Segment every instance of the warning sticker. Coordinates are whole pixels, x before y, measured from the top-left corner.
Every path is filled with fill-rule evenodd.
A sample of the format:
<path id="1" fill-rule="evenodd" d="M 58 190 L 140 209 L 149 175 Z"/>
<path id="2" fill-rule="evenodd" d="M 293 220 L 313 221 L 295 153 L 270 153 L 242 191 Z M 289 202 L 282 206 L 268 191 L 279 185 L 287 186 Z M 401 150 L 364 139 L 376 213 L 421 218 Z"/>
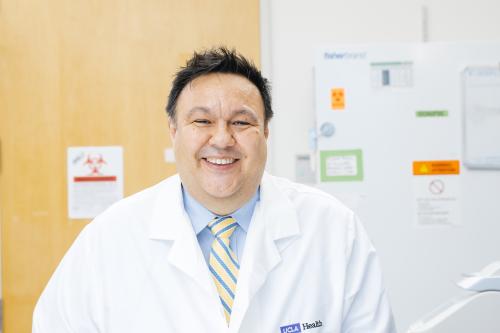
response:
<path id="1" fill-rule="evenodd" d="M 424 226 L 456 226 L 460 224 L 460 177 L 456 176 L 460 174 L 460 162 L 457 160 L 439 160 L 435 161 L 413 161 L 413 174 L 417 177 L 413 177 L 415 217 L 417 225 Z"/>
<path id="2" fill-rule="evenodd" d="M 345 109 L 345 93 L 343 88 L 335 88 L 331 89 L 331 108 L 334 110 L 341 110 Z"/>
<path id="3" fill-rule="evenodd" d="M 419 175 L 458 175 L 460 172 L 460 162 L 457 160 L 446 160 L 442 161 L 413 161 L 413 174 L 418 176 Z"/>
<path id="4" fill-rule="evenodd" d="M 451 175 L 445 175 L 438 178 L 435 176 L 414 177 L 413 185 L 414 193 L 415 220 L 417 225 L 422 226 L 456 226 L 460 224 L 460 192 L 459 177 Z"/>
<path id="5" fill-rule="evenodd" d="M 68 179 L 68 215 L 70 219 L 86 219 L 93 218 L 99 214 L 115 202 L 123 198 L 123 147 L 108 146 L 104 147 L 68 147 L 67 171 Z"/>

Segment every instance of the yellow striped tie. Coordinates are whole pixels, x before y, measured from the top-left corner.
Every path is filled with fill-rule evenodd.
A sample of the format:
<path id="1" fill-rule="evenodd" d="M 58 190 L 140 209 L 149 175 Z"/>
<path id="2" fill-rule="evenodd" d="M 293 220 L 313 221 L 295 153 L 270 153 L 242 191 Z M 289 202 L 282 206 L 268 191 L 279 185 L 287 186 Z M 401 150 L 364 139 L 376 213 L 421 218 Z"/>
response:
<path id="1" fill-rule="evenodd" d="M 230 247 L 230 238 L 237 226 L 235 219 L 229 216 L 224 217 L 217 217 L 207 225 L 215 238 L 212 244 L 211 249 L 209 263 L 209 267 L 219 295 L 225 315 L 228 326 L 229 325 L 232 307 L 235 295 L 239 266 L 237 259 Z"/>

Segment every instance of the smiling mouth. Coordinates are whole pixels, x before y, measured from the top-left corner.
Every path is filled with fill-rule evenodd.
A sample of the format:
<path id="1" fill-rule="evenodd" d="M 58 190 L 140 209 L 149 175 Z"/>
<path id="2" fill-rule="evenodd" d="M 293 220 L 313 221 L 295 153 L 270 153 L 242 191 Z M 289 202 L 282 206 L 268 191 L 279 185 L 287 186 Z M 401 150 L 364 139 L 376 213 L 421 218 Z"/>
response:
<path id="1" fill-rule="evenodd" d="M 218 165 L 229 165 L 234 163 L 238 161 L 240 159 L 228 158 L 213 158 L 209 157 L 207 158 L 202 158 L 206 161 L 211 164 Z"/>

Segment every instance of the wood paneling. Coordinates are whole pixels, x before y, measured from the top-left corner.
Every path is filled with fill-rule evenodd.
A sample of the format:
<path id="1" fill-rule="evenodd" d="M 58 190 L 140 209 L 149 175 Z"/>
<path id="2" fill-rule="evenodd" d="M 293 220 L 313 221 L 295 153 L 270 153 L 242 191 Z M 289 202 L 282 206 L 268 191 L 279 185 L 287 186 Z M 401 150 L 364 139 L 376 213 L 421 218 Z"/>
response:
<path id="1" fill-rule="evenodd" d="M 31 331 L 31 317 L 35 302 L 62 256 L 86 222 L 67 219 L 66 150 L 68 146 L 120 145 L 124 147 L 125 195 L 131 194 L 174 173 L 176 168 L 163 162 L 163 150 L 170 145 L 164 108 L 172 76 L 181 61 L 195 49 L 217 45 L 233 46 L 257 62 L 259 55 L 259 5 L 257 0 L 236 1 L 224 0 L 143 1 L 137 0 L 122 1 L 2 0 L 0 8 L 0 142 L 1 146 L 0 187 L 0 206 L 2 229 L 2 280 L 4 304 L 4 333 L 22 333 Z"/>

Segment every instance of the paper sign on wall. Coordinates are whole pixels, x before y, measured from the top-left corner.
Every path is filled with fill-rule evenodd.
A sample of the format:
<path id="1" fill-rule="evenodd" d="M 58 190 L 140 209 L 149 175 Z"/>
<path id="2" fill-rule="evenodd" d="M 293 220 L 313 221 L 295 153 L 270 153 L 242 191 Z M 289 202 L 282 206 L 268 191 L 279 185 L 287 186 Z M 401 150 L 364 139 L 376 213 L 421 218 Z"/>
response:
<path id="1" fill-rule="evenodd" d="M 115 202 L 123 198 L 123 151 L 122 147 L 69 147 L 67 157 L 68 193 L 68 213 L 70 219 L 84 219 L 93 218 L 99 214 Z"/>
<path id="2" fill-rule="evenodd" d="M 460 195 L 459 181 L 460 165 L 459 161 L 455 160 L 447 160 L 445 161 L 417 161 L 413 162 L 414 187 L 416 223 L 421 226 L 454 226 L 459 225 L 460 211 L 459 199 Z"/>
<path id="3" fill-rule="evenodd" d="M 363 167 L 362 150 L 357 149 L 355 150 L 343 150 L 321 151 L 320 153 L 321 181 L 327 182 L 334 181 L 363 181 Z"/>

